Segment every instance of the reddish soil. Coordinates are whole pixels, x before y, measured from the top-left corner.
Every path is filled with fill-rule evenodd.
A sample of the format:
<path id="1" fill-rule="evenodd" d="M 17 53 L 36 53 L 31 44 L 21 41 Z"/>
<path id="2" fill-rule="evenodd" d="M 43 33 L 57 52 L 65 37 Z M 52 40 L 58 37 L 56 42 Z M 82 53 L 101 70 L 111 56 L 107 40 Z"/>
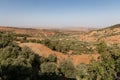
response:
<path id="1" fill-rule="evenodd" d="M 54 33 L 54 30 L 41 29 L 37 29 L 27 28 L 20 28 L 8 27 L 4 27 L 0 26 L 0 30 L 4 31 L 11 32 L 18 34 L 26 34 L 32 36 L 43 36 L 54 35 L 55 31 Z"/>
<path id="2" fill-rule="evenodd" d="M 120 43 L 120 35 L 114 35 L 116 36 L 112 36 L 104 38 L 104 39 L 106 42 L 110 42 L 115 44 Z"/>
<path id="3" fill-rule="evenodd" d="M 54 51 L 53 51 L 45 46 L 41 44 L 33 43 L 20 43 L 19 46 L 23 47 L 24 46 L 29 47 L 32 51 L 41 56 L 46 57 L 50 54 L 53 54 L 57 56 L 58 62 L 58 63 L 62 60 L 67 59 L 71 59 L 73 63 L 75 66 L 81 63 L 85 63 L 88 64 L 93 57 L 96 61 L 99 55 L 100 54 L 94 54 L 88 55 L 90 54 L 75 55 L 66 55 L 66 54 Z"/>

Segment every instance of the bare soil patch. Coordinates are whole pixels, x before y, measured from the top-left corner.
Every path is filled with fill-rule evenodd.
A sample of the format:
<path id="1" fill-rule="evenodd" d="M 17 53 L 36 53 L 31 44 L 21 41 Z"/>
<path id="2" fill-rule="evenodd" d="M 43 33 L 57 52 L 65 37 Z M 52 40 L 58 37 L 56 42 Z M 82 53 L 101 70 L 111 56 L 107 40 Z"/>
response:
<path id="1" fill-rule="evenodd" d="M 58 63 L 62 60 L 67 59 L 71 59 L 73 63 L 75 66 L 81 63 L 84 63 L 89 64 L 90 61 L 93 57 L 96 61 L 99 56 L 99 54 L 89 54 L 75 55 L 69 55 L 62 53 L 54 51 L 41 44 L 33 43 L 20 43 L 19 46 L 24 47 L 24 46 L 29 47 L 32 51 L 41 56 L 46 57 L 50 54 L 53 54 L 57 56 L 58 62 Z"/>

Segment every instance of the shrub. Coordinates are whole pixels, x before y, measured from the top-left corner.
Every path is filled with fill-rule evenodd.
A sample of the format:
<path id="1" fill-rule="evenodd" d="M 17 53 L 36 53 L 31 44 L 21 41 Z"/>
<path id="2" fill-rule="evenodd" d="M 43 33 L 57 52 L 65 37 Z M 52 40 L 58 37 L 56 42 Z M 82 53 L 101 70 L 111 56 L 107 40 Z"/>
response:
<path id="1" fill-rule="evenodd" d="M 47 57 L 47 58 L 49 62 L 56 62 L 57 61 L 57 57 L 55 55 L 51 54 Z"/>
<path id="2" fill-rule="evenodd" d="M 63 60 L 62 62 L 61 60 L 59 67 L 60 67 L 60 71 L 66 76 L 64 77 L 71 78 L 75 78 L 75 68 L 73 64 L 70 60 Z"/>
<path id="3" fill-rule="evenodd" d="M 41 71 L 43 74 L 52 74 L 56 73 L 57 67 L 57 65 L 55 63 L 51 62 L 45 62 L 40 65 Z"/>
<path id="4" fill-rule="evenodd" d="M 1 76 L 5 78 L 5 80 L 11 80 L 15 79 L 16 80 L 20 79 L 24 80 L 29 77 L 30 78 L 32 78 L 32 72 L 34 72 L 33 67 L 35 63 L 34 64 L 35 59 L 35 55 L 34 54 L 33 55 L 31 51 L 27 49 L 23 49 L 21 50 L 20 48 L 12 46 L 7 46 L 7 47 L 1 50 L 0 55 L 0 68 L 1 66 L 0 75 L 1 73 L 0 77 Z"/>
<path id="5" fill-rule="evenodd" d="M 78 80 L 81 79 L 79 80 L 83 79 L 86 79 L 87 80 L 88 74 L 88 65 L 87 65 L 83 63 L 79 64 L 76 68 L 76 78 L 78 78 Z"/>

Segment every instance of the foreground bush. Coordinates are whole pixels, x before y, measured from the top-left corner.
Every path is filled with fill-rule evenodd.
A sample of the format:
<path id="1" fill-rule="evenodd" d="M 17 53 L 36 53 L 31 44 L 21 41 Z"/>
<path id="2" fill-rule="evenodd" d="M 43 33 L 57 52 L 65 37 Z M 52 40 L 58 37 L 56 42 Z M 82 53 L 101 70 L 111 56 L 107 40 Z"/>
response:
<path id="1" fill-rule="evenodd" d="M 75 68 L 73 64 L 70 60 L 64 60 L 60 62 L 60 69 L 63 75 L 64 73 L 65 77 L 70 78 L 75 78 Z"/>

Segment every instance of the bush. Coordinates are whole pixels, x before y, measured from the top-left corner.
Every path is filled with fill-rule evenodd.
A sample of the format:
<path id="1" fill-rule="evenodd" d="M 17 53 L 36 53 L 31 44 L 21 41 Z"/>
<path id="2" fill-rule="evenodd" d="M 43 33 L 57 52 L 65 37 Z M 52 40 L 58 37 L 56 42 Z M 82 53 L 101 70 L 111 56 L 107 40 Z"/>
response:
<path id="1" fill-rule="evenodd" d="M 100 45 L 101 52 L 100 50 L 101 54 L 100 57 L 98 61 L 94 61 L 90 64 L 89 69 L 89 79 L 94 80 L 92 79 L 97 80 L 119 80 L 120 78 L 120 74 L 119 76 L 120 71 L 120 67 L 117 65 L 120 65 L 120 49 L 115 47 L 116 46 L 110 47 L 106 46 L 106 48 L 104 45 Z"/>
<path id="2" fill-rule="evenodd" d="M 101 41 L 103 42 L 99 42 L 97 45 L 97 49 L 98 53 L 104 53 L 107 49 L 107 44 L 106 46 L 105 42 Z"/>
<path id="3" fill-rule="evenodd" d="M 1 34 L 0 39 L 0 48 L 3 48 L 7 46 L 12 44 L 15 37 L 11 34 Z"/>
<path id="4" fill-rule="evenodd" d="M 57 62 L 57 57 L 55 55 L 51 54 L 47 57 L 47 60 L 50 62 Z"/>
<path id="5" fill-rule="evenodd" d="M 70 60 L 64 60 L 62 61 L 61 61 L 59 66 L 60 70 L 62 73 L 63 75 L 64 73 L 65 77 L 70 78 L 75 78 L 75 68 L 73 64 Z"/>
<path id="6" fill-rule="evenodd" d="M 24 80 L 29 77 L 30 78 L 32 78 L 32 74 L 33 76 L 32 72 L 34 72 L 33 67 L 35 63 L 34 64 L 35 59 L 35 55 L 34 54 L 33 55 L 31 51 L 27 49 L 22 49 L 22 51 L 19 47 L 7 46 L 7 47 L 1 50 L 0 55 L 0 69 L 1 67 L 0 72 L 1 76 L 6 80 L 14 80 L 12 79 L 19 80 L 17 79 L 21 80 L 20 79 Z"/>
<path id="7" fill-rule="evenodd" d="M 81 79 L 79 80 L 83 79 L 88 80 L 87 78 L 88 76 L 88 65 L 87 65 L 83 63 L 79 64 L 76 68 L 76 77 L 78 80 Z"/>
<path id="8" fill-rule="evenodd" d="M 51 62 L 45 62 L 40 65 L 41 71 L 43 74 L 52 74 L 56 73 L 57 67 L 57 65 L 55 63 Z"/>

